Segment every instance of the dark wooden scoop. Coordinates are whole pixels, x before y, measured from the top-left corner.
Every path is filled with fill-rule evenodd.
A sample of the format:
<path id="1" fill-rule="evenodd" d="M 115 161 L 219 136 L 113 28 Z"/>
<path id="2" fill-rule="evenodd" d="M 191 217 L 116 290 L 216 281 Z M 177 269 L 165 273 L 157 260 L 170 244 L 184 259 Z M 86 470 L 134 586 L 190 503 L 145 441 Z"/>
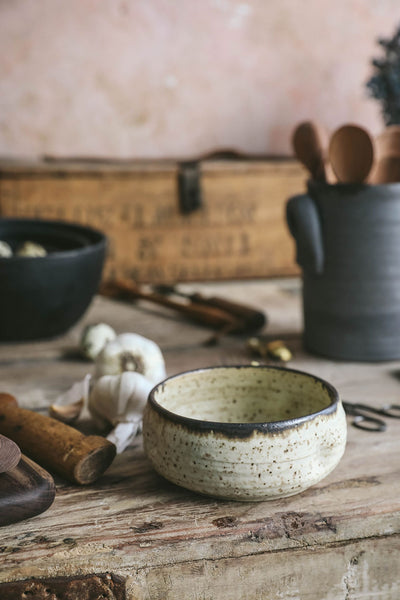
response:
<path id="1" fill-rule="evenodd" d="M 38 465 L 23 455 L 16 467 L 4 473 L 0 473 L 0 526 L 8 525 L 32 517 L 41 513 L 48 509 L 51 505 L 55 497 L 55 485 L 53 479 L 50 474 Z"/>
<path id="2" fill-rule="evenodd" d="M 21 458 L 21 452 L 17 444 L 8 438 L 0 434 L 0 474 L 8 471 L 12 469 L 17 466 Z"/>

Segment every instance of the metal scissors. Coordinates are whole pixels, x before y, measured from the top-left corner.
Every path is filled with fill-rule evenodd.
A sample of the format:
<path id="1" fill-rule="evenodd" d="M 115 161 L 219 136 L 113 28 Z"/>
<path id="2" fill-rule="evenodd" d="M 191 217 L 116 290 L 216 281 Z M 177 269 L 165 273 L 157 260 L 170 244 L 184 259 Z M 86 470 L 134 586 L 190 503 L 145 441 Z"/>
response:
<path id="1" fill-rule="evenodd" d="M 372 415 L 376 415 L 386 417 L 400 419 L 400 405 L 393 404 L 377 408 L 361 403 L 356 403 L 342 402 L 345 412 L 354 418 L 351 424 L 355 427 L 368 431 L 377 432 L 384 432 L 388 426 L 384 420 Z"/>

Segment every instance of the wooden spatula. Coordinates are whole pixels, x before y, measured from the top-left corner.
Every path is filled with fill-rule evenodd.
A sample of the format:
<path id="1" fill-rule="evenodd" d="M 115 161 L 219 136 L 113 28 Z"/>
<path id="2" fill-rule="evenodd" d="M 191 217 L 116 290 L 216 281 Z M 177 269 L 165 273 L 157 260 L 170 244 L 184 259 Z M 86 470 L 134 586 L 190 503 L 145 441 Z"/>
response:
<path id="1" fill-rule="evenodd" d="M 8 471 L 0 474 L 0 526 L 8 525 L 32 517 L 41 513 L 48 509 L 51 505 L 55 497 L 55 485 L 53 479 L 50 474 L 38 465 L 23 455 L 18 464 L 19 465 Z"/>

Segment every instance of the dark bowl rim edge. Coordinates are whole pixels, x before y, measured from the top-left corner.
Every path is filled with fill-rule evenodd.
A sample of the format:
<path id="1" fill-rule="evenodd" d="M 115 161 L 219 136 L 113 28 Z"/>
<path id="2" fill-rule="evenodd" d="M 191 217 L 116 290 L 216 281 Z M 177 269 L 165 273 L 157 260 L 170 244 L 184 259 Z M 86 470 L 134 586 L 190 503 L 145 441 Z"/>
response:
<path id="1" fill-rule="evenodd" d="M 300 370 L 281 366 L 267 365 L 250 365 L 222 365 L 197 368 L 181 372 L 166 378 L 154 386 L 148 395 L 148 404 L 157 412 L 171 421 L 187 427 L 188 429 L 206 433 L 211 431 L 223 434 L 229 437 L 238 437 L 245 438 L 249 437 L 256 431 L 263 433 L 278 433 L 291 428 L 299 426 L 312 420 L 321 415 L 329 415 L 335 413 L 340 402 L 339 394 L 334 386 L 322 378 L 310 373 Z M 159 404 L 155 399 L 155 394 L 158 389 L 173 380 L 192 373 L 209 372 L 213 370 L 223 370 L 225 369 L 252 369 L 273 370 L 293 373 L 310 378 L 319 383 L 326 389 L 331 400 L 330 404 L 319 411 L 302 416 L 284 420 L 267 422 L 240 423 L 207 421 L 179 415 L 170 411 Z"/>

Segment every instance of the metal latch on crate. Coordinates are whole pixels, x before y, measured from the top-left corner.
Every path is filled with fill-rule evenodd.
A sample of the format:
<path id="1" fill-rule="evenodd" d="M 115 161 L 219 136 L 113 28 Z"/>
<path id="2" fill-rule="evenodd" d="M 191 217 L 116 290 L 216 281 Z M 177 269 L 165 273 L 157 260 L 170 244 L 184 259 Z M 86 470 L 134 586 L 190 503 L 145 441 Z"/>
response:
<path id="1" fill-rule="evenodd" d="M 202 200 L 200 176 L 200 163 L 197 161 L 188 161 L 180 163 L 178 173 L 178 182 L 179 200 L 180 212 L 183 214 L 188 214 L 202 207 Z"/>
<path id="2" fill-rule="evenodd" d="M 227 149 L 223 149 L 213 152 L 207 153 L 196 160 L 190 160 L 179 163 L 178 170 L 178 181 L 179 203 L 181 214 L 189 214 L 203 207 L 203 202 L 201 182 L 201 162 L 205 160 L 242 160 L 252 158 L 235 150 Z"/>

